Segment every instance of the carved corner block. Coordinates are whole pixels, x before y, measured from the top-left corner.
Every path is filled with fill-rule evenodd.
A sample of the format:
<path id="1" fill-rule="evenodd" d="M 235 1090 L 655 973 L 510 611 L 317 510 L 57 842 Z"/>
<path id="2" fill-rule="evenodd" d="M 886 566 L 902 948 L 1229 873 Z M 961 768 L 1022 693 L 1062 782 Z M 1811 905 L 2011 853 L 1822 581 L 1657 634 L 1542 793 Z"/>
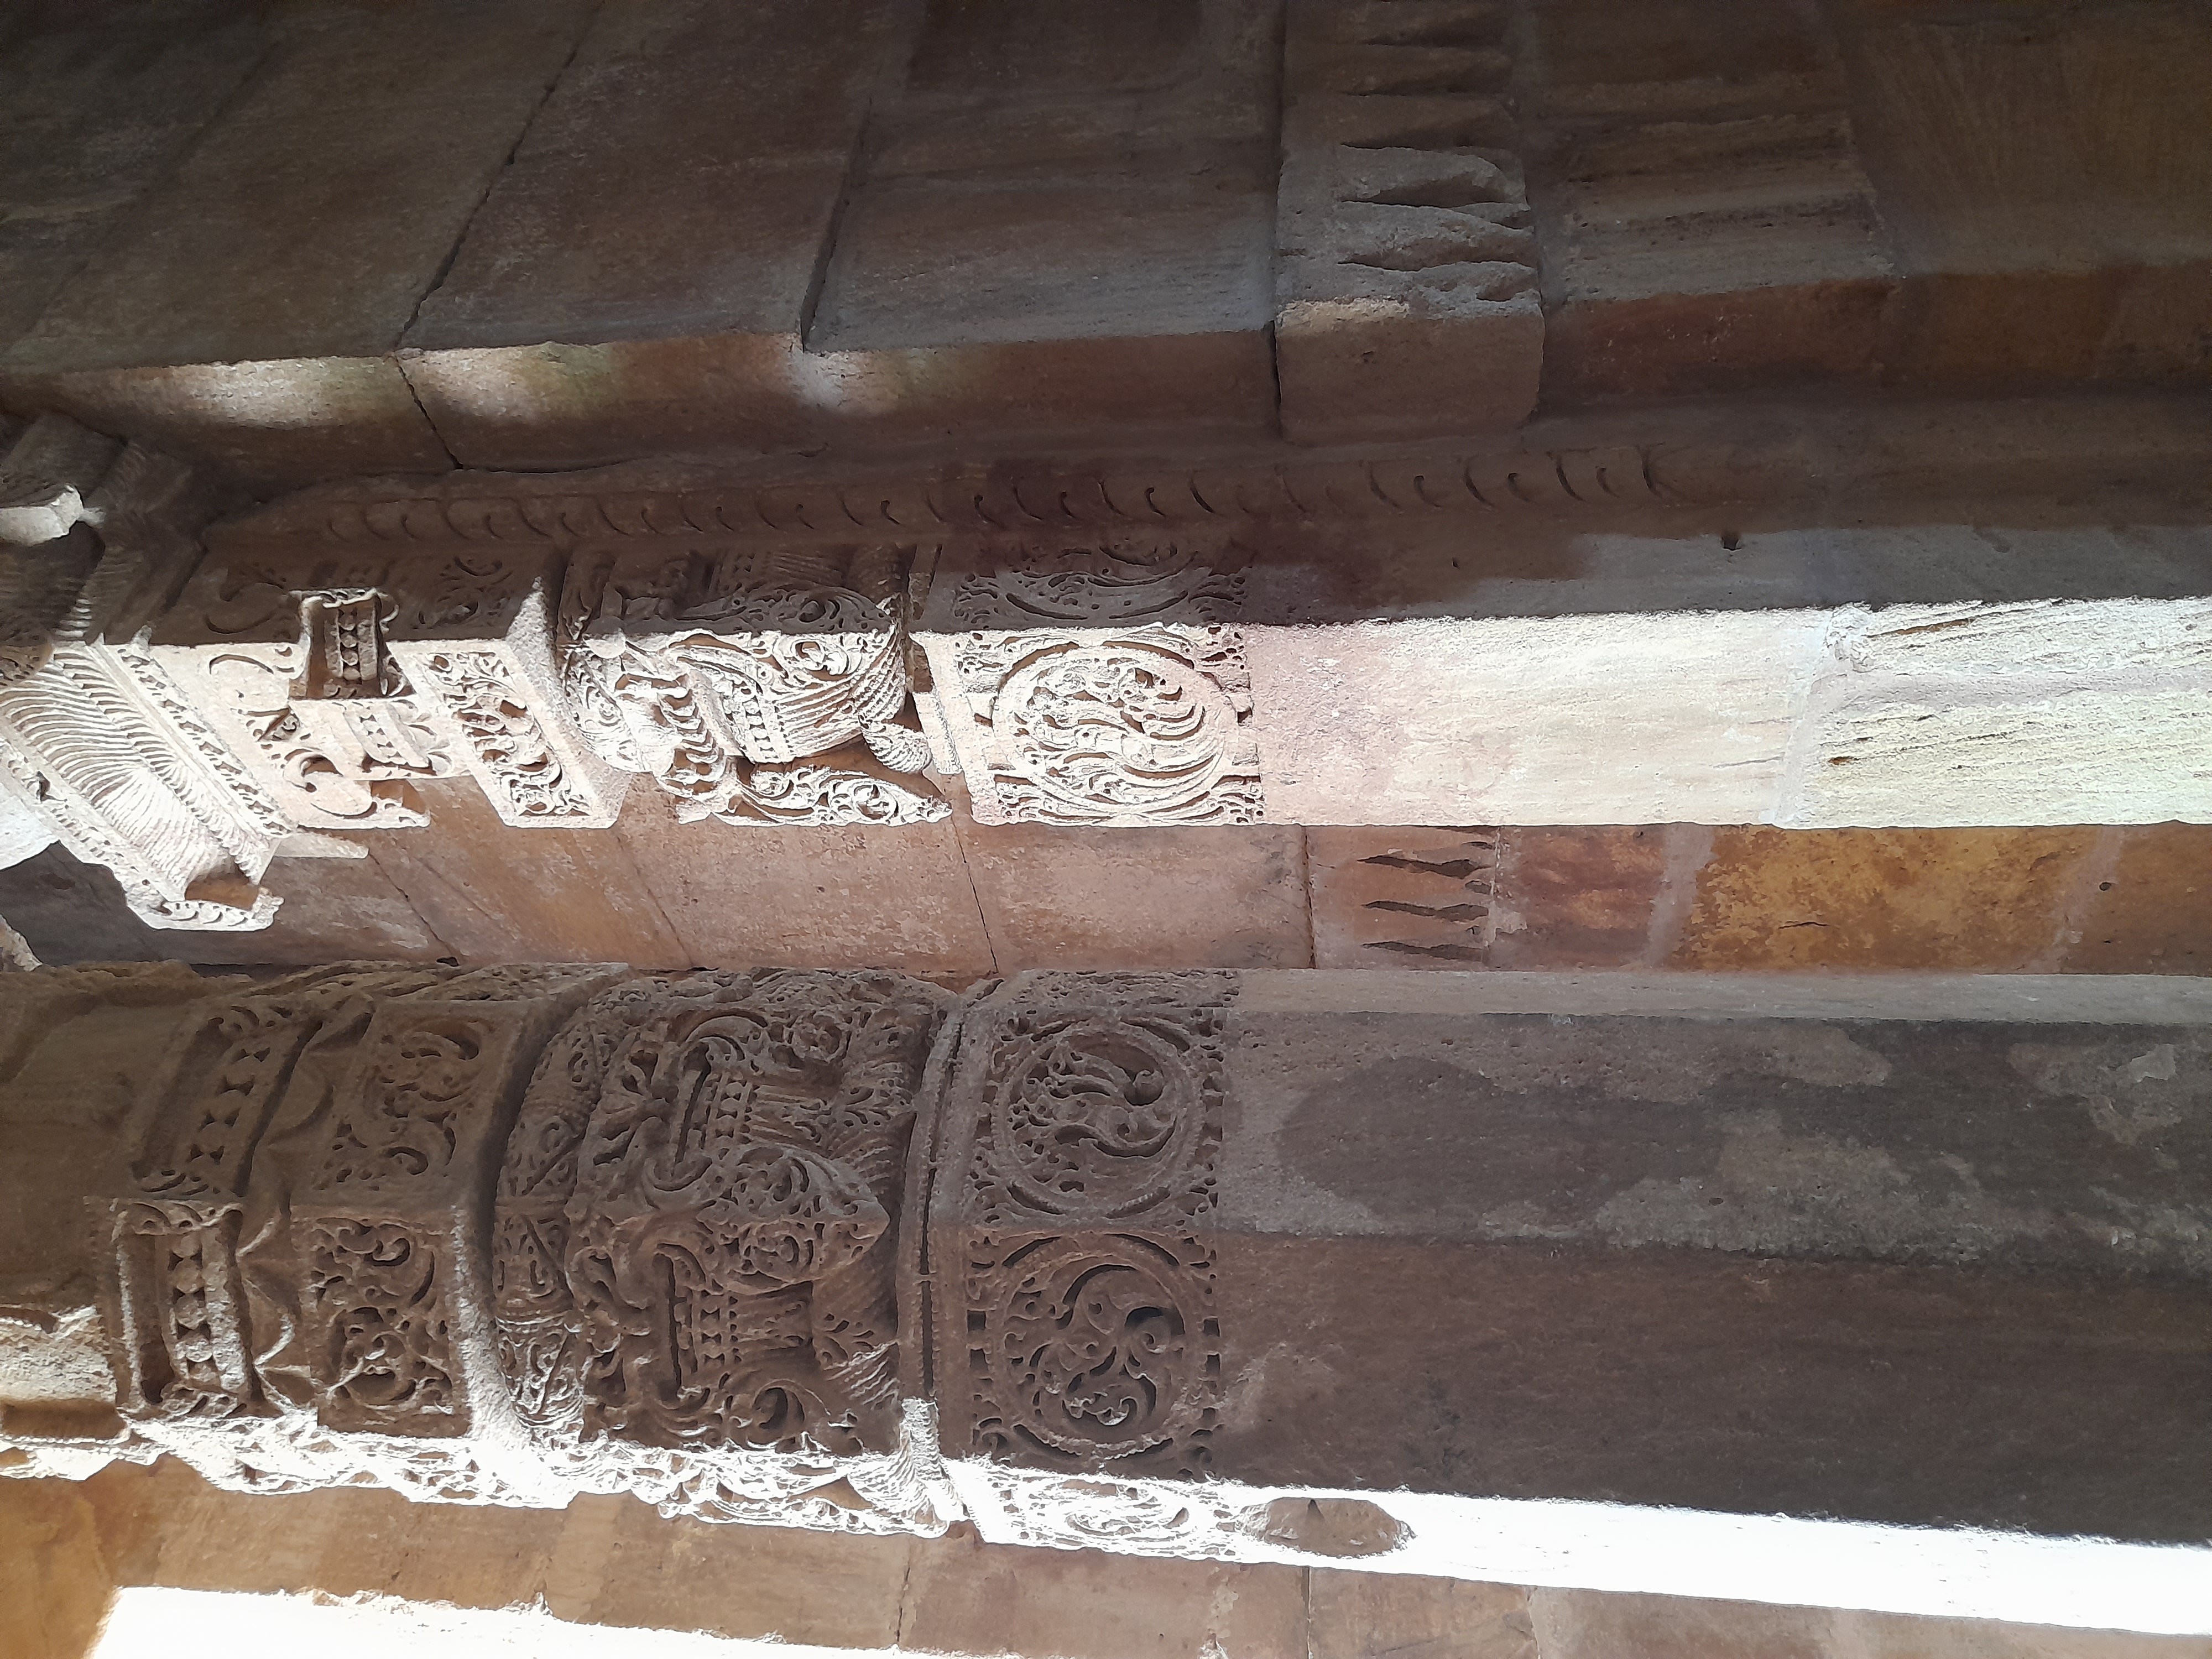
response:
<path id="1" fill-rule="evenodd" d="M 485 1407 L 499 1417 L 497 1366 L 490 1353 L 482 1240 L 504 1137 L 529 1069 L 560 1018 L 621 969 L 596 967 L 480 970 L 344 964 L 269 981 L 250 995 L 209 995 L 187 1010 L 135 1107 L 115 1187 L 91 1201 L 107 1245 L 102 1299 L 124 1413 L 162 1444 L 228 1485 L 250 1479 L 242 1470 L 289 1468 L 307 1485 L 348 1477 L 383 1441 L 308 1445 L 328 1434 L 456 1438 L 479 1433 Z"/>
<path id="2" fill-rule="evenodd" d="M 510 1395 L 539 1452 L 605 1489 L 639 1490 L 672 1512 L 872 1529 L 943 1528 L 926 1433 L 917 1436 L 898 1390 L 902 1345 L 921 1340 L 905 1328 L 896 1283 L 908 1155 L 924 1074 L 950 995 L 898 975 L 764 971 L 635 980 L 598 997 L 556 1039 L 533 1077 L 499 1178 L 493 1265 L 499 1360 Z"/>
<path id="3" fill-rule="evenodd" d="M 959 1060 L 939 1106 L 927 1251 L 936 1295 L 933 1364 L 947 1456 L 1053 1474 L 1187 1479 L 1205 1475 L 1221 1406 L 1222 1356 L 1212 1237 L 1223 1122 L 1224 1015 L 1236 994 L 1234 975 L 1025 975 L 969 1008 L 963 1020 Z"/>
<path id="4" fill-rule="evenodd" d="M 600 759 L 618 770 L 652 776 L 685 821 L 713 817 L 732 823 L 914 823 L 943 817 L 949 809 L 926 785 L 897 780 L 928 764 L 930 750 L 911 711 L 907 635 L 908 586 L 920 557 L 914 547 L 656 540 L 641 544 L 583 546 L 569 560 L 558 617 L 560 674 L 571 710 Z"/>
<path id="5" fill-rule="evenodd" d="M 974 550 L 968 568 L 939 575 L 919 636 L 927 653 L 944 737 L 969 780 L 975 814 L 980 822 L 1135 827 L 1263 822 L 1265 805 L 1250 687 L 1237 621 L 1244 608 L 1250 550 L 1215 538 L 1122 540 L 1061 549 L 987 547 Z"/>
<path id="6" fill-rule="evenodd" d="M 302 553 L 234 541 L 213 552 L 151 633 L 149 651 L 190 704 L 205 712 L 298 825 L 309 829 L 411 828 L 427 822 L 414 783 L 465 771 L 474 775 L 506 823 L 600 828 L 614 821 L 623 788 L 581 744 L 563 715 L 550 661 L 550 609 L 559 556 L 545 548 L 395 552 L 381 549 Z"/>

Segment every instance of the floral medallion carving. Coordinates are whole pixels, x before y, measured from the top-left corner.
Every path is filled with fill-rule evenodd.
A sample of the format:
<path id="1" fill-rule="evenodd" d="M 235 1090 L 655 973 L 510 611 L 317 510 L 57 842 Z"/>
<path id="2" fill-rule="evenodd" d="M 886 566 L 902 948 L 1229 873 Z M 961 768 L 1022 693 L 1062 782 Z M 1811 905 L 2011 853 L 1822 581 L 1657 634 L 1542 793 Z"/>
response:
<path id="1" fill-rule="evenodd" d="M 1163 625 L 1102 635 L 983 633 L 957 636 L 953 668 L 974 721 L 978 748 L 976 814 L 988 821 L 1131 826 L 1255 823 L 1265 813 L 1257 746 L 1250 728 L 1249 678 L 1235 629 Z"/>

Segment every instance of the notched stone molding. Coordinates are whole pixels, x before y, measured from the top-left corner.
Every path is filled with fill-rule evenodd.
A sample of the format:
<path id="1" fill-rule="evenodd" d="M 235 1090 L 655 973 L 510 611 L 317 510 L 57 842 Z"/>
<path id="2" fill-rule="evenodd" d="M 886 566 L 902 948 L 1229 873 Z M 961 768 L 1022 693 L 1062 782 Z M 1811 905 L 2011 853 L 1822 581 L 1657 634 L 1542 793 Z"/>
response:
<path id="1" fill-rule="evenodd" d="M 1296 441 L 1333 442 L 1404 436 L 1413 423 L 1476 430 L 1517 426 L 1534 408 L 1543 355 L 1544 322 L 1511 90 L 1510 7 L 1483 0 L 1291 0 L 1285 17 L 1282 173 L 1278 194 L 1276 353 L 1284 433 Z"/>

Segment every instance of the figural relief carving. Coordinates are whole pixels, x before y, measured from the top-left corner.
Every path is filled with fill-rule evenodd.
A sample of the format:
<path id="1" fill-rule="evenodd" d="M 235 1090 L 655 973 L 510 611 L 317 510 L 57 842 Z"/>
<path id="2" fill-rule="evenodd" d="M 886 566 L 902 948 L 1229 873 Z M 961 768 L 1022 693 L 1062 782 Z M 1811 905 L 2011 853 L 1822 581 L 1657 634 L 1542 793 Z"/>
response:
<path id="1" fill-rule="evenodd" d="M 653 776 L 686 822 L 711 817 L 730 823 L 919 823 L 943 817 L 950 808 L 912 774 L 930 758 L 910 712 L 902 583 L 911 550 L 736 545 L 717 552 L 588 547 L 572 558 L 562 604 L 562 675 L 572 709 L 598 753 L 612 767 Z"/>
<path id="2" fill-rule="evenodd" d="M 804 1498 L 815 1523 L 867 1529 L 929 1524 L 936 1509 L 900 1399 L 896 1267 L 907 1159 L 922 1074 L 947 999 L 901 975 L 770 972 L 635 981 L 600 996 L 564 1031 L 538 1068 L 501 1172 L 494 1268 L 500 1363 L 520 1413 L 543 1449 L 582 1480 L 645 1492 L 665 1509 L 742 1519 Z M 869 1500 L 841 1504 L 817 1493 L 838 1481 Z"/>
<path id="3" fill-rule="evenodd" d="M 975 1009 L 945 1104 L 929 1244 L 933 1274 L 960 1279 L 962 1299 L 940 1303 L 938 1359 L 948 1448 L 961 1455 L 1052 1471 L 1202 1474 L 1220 1404 L 1221 1363 L 1210 1226 L 1220 1155 L 1224 1013 L 1235 992 L 1231 975 L 1027 975 Z"/>

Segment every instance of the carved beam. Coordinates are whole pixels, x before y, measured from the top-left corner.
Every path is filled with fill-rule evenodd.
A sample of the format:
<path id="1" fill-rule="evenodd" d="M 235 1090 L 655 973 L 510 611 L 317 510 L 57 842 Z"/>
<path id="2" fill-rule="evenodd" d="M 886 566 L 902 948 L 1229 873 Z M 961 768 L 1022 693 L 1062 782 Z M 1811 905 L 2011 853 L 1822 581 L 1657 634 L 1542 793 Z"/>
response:
<path id="1" fill-rule="evenodd" d="M 772 970 L 638 977 L 617 967 L 465 969 L 356 964 L 250 984 L 158 969 L 0 975 L 0 1115 L 26 1153 L 8 1164 L 0 1414 L 10 1472 L 61 1474 L 168 1451 L 234 1490 L 379 1482 L 425 1499 L 557 1506 L 579 1492 L 633 1492 L 672 1513 L 853 1531 L 935 1533 L 963 1516 L 994 1541 L 1518 1579 L 1500 1537 L 1564 1524 L 1800 1529 L 1807 1548 L 1963 1561 L 2091 1533 L 2144 1571 L 2189 1571 L 2207 1527 L 2212 1260 L 2206 1255 L 2212 989 L 2197 981 L 1274 973 L 1036 974 L 956 995 L 896 975 Z"/>
<path id="2" fill-rule="evenodd" d="M 430 489 L 364 483 L 300 495 L 217 532 L 217 558 L 390 556 L 396 569 L 545 555 L 562 568 L 553 656 L 565 695 L 532 718 L 568 720 L 609 766 L 652 776 L 685 816 L 742 823 L 908 823 L 945 810 L 914 767 L 962 773 L 979 819 L 1069 825 L 1690 822 L 1823 826 L 2151 822 L 2212 816 L 2206 562 L 2200 435 L 2137 409 L 2125 458 L 2068 413 L 1960 410 L 1958 431 L 1889 415 L 1851 432 L 1805 416 L 1755 440 L 1713 418 L 1665 437 L 1617 419 L 1553 448 L 1423 451 L 1147 468 L 1133 462 L 761 483 L 664 466 L 568 479 L 459 477 Z"/>

